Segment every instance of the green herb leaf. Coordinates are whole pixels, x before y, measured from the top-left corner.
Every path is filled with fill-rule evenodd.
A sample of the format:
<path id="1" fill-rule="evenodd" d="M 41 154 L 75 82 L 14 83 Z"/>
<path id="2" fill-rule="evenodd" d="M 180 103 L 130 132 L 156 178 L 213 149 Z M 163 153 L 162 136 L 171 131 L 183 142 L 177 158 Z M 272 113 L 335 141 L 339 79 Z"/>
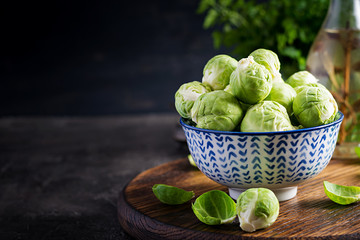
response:
<path id="1" fill-rule="evenodd" d="M 204 15 L 204 27 L 218 33 L 212 35 L 215 48 L 227 47 L 232 51 L 232 55 L 239 59 L 247 56 L 254 50 L 261 47 L 280 53 L 279 57 L 281 62 L 288 63 L 282 69 L 282 73 L 285 78 L 289 76 L 294 72 L 305 69 L 305 65 L 304 61 L 313 42 L 325 18 L 329 4 L 329 0 L 317 0 L 316 2 L 309 0 L 296 1 L 290 0 L 270 0 L 266 1 L 244 0 L 200 0 L 197 12 Z M 296 54 L 290 53 L 285 48 L 291 47 Z"/>

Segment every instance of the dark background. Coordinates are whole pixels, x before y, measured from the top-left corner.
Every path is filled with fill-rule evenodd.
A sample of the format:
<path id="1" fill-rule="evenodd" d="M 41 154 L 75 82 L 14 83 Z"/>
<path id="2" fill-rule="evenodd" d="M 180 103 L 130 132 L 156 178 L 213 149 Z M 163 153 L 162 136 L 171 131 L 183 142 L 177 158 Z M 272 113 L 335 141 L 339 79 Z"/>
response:
<path id="1" fill-rule="evenodd" d="M 210 31 L 205 31 L 202 26 L 203 16 L 195 13 L 199 2 L 192 0 L 180 0 L 90 1 L 8 1 L 0 6 L 0 34 L 2 42 L 0 49 L 0 193 L 0 239 L 131 239 L 120 226 L 117 217 L 117 198 L 120 191 L 139 173 L 155 166 L 187 156 L 188 152 L 185 142 L 178 142 L 172 137 L 177 131 L 178 117 L 174 108 L 174 94 L 182 83 L 197 80 L 201 81 L 203 68 L 206 62 L 218 52 L 214 50 Z M 72 116 L 98 116 L 117 115 L 113 117 L 85 118 Z M 157 115 L 147 113 L 175 113 Z"/>
<path id="2" fill-rule="evenodd" d="M 175 112 L 173 105 L 175 92 L 182 83 L 197 80 L 201 81 L 203 67 L 208 59 L 221 51 L 214 50 L 210 31 L 204 30 L 202 26 L 204 16 L 196 13 L 199 1 L 189 0 L 178 0 L 98 1 L 90 0 L 88 1 L 35 1 L 19 2 L 13 1 L 2 5 L 2 37 L 3 41 L 0 60 L 1 69 L 0 74 L 1 83 L 0 90 L 0 116 L 37 116 L 52 115 L 57 116 L 108 115 L 131 114 L 155 112 Z"/>

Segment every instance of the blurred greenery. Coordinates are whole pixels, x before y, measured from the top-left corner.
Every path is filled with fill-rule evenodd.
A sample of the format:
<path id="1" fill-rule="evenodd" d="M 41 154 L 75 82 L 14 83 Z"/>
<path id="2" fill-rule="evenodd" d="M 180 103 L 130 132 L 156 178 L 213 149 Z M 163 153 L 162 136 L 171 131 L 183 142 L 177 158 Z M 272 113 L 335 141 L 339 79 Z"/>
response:
<path id="1" fill-rule="evenodd" d="M 277 53 L 281 62 L 281 71 L 284 77 L 286 78 L 296 71 L 304 70 L 306 66 L 306 58 L 312 44 L 325 18 L 330 0 L 267 0 L 263 1 L 247 0 L 200 0 L 198 8 L 198 14 L 204 14 L 203 28 L 207 29 L 211 29 L 214 46 L 217 49 L 224 47 L 231 49 L 233 57 L 239 59 L 243 57 L 247 57 L 252 51 L 258 48 L 264 48 L 269 49 Z"/>

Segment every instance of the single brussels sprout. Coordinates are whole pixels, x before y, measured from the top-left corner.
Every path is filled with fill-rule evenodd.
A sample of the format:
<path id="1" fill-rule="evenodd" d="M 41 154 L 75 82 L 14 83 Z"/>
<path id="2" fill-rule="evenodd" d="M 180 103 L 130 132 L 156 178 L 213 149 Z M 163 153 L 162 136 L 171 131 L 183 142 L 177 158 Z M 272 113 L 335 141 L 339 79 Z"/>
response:
<path id="1" fill-rule="evenodd" d="M 231 131 L 239 124 L 243 117 L 243 111 L 237 99 L 231 94 L 222 90 L 217 90 L 215 91 L 209 92 L 202 95 L 196 100 L 191 111 L 191 117 L 193 121 L 197 124 L 196 126 L 200 128 L 216 130 L 227 131 Z"/>
<path id="2" fill-rule="evenodd" d="M 240 101 L 239 102 L 241 107 L 244 112 L 245 112 L 249 109 L 248 108 L 252 106 L 251 104 L 247 104 Z M 230 84 L 223 90 L 233 95 Z"/>
<path id="3" fill-rule="evenodd" d="M 338 106 L 335 100 L 330 92 L 326 88 L 320 87 L 313 87 L 309 86 L 304 88 L 298 93 L 294 99 L 293 104 L 293 109 L 294 113 L 300 124 L 307 128 L 308 127 L 313 127 L 333 122 L 338 111 Z"/>
<path id="4" fill-rule="evenodd" d="M 287 83 L 294 88 L 304 85 L 315 83 L 319 82 L 318 81 L 318 79 L 316 79 L 314 75 L 307 71 L 300 71 L 291 75 L 286 81 L 286 83 Z"/>
<path id="5" fill-rule="evenodd" d="M 311 87 L 318 87 L 323 88 L 327 90 L 327 88 L 323 85 L 319 83 L 311 83 L 303 85 L 302 85 L 295 88 L 293 89 L 297 92 L 295 93 L 298 93 L 304 89 L 304 88 Z"/>
<path id="6" fill-rule="evenodd" d="M 227 55 L 221 54 L 222 55 L 217 55 L 210 59 L 205 66 L 203 70 L 203 74 L 202 83 L 209 85 L 212 89 L 213 90 L 223 90 L 229 83 L 231 73 L 234 71 L 237 65 L 237 60 Z"/>
<path id="7" fill-rule="evenodd" d="M 193 106 L 194 103 L 197 98 L 204 93 L 209 92 L 211 91 L 210 87 L 203 84 L 197 81 L 193 81 L 188 83 L 182 84 L 175 94 L 175 106 L 178 113 L 184 118 L 190 118 L 190 111 Z"/>
<path id="8" fill-rule="evenodd" d="M 280 62 L 278 57 L 277 54 L 270 50 L 264 49 L 258 49 L 254 51 L 248 56 L 252 56 L 254 59 L 254 61 L 264 66 L 271 74 L 273 78 L 278 80 L 281 79 L 281 75 L 279 71 L 280 69 Z"/>
<path id="9" fill-rule="evenodd" d="M 236 97 L 241 101 L 248 104 L 255 104 L 265 99 L 270 92 L 272 85 L 272 77 L 269 71 L 262 65 L 255 62 L 252 56 L 247 57 L 240 60 L 237 67 L 230 77 L 230 84 L 231 90 Z"/>
<path id="10" fill-rule="evenodd" d="M 289 116 L 287 112 L 286 108 L 279 103 L 274 101 L 263 101 L 249 108 L 244 117 L 241 123 L 241 132 L 261 132 L 284 131 L 292 130 L 296 129 L 291 123 Z"/>
<path id="11" fill-rule="evenodd" d="M 289 115 L 291 115 L 293 111 L 292 108 L 293 101 L 296 95 L 296 92 L 291 86 L 284 82 L 273 82 L 272 87 L 270 94 L 264 99 L 267 100 L 276 101 L 285 107 Z"/>
<path id="12" fill-rule="evenodd" d="M 270 190 L 265 188 L 250 188 L 240 194 L 237 200 L 236 210 L 240 224 L 241 229 L 247 232 L 251 232 L 268 227 L 273 224 L 276 220 L 279 214 L 279 202 L 277 198 L 274 193 Z"/>

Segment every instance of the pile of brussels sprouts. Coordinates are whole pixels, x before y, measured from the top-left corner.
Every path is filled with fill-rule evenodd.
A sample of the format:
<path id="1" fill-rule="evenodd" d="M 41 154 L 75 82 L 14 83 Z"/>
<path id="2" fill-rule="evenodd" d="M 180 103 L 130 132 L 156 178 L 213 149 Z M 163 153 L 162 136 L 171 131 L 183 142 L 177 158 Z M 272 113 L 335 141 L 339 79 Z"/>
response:
<path id="1" fill-rule="evenodd" d="M 310 73 L 306 71 L 300 71 L 293 74 L 285 82 L 282 78 L 280 71 L 280 62 L 276 53 L 266 49 L 258 49 L 239 61 L 227 55 L 217 55 L 210 59 L 204 67 L 202 82 L 196 81 L 186 83 L 180 86 L 175 95 L 175 106 L 177 111 L 186 122 L 199 128 L 224 131 L 259 132 L 284 131 L 317 126 L 330 123 L 334 121 L 338 111 L 338 105 L 330 92 Z"/>

